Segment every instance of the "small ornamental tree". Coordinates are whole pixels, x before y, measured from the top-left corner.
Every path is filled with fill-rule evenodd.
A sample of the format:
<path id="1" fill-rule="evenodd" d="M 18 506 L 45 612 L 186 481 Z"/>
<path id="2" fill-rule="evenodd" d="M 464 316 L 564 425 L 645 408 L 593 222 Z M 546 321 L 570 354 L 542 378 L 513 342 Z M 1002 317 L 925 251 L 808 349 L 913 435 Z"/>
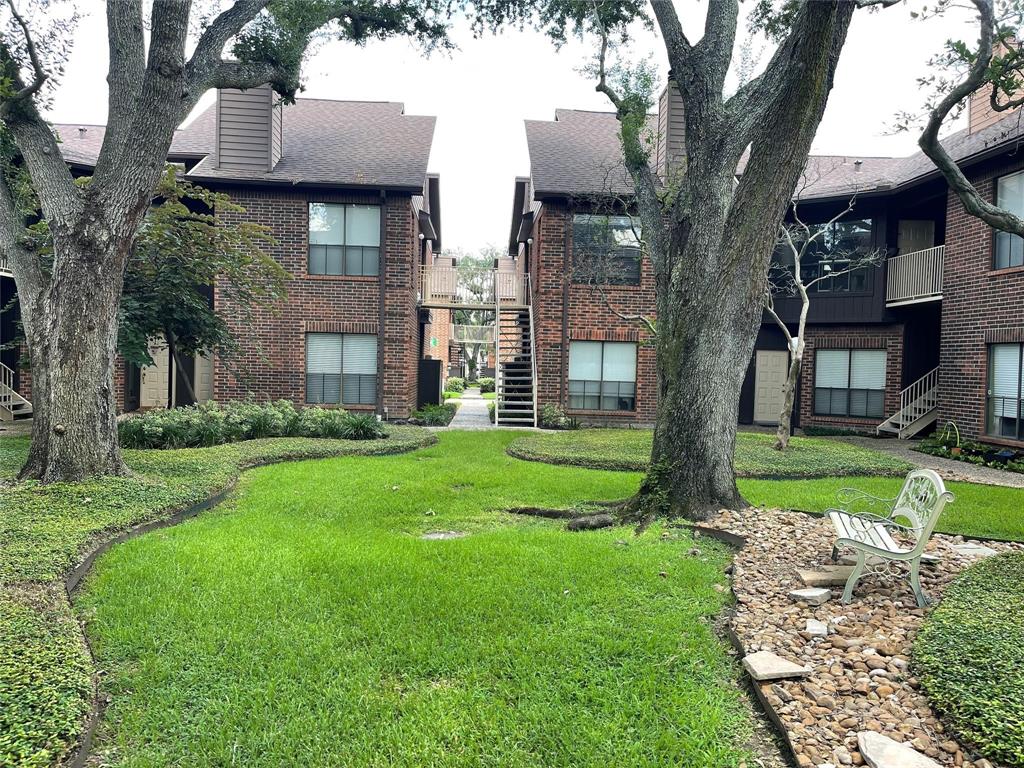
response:
<path id="1" fill-rule="evenodd" d="M 777 450 L 785 450 L 789 444 L 792 415 L 804 354 L 806 324 L 811 305 L 811 296 L 817 286 L 825 281 L 850 280 L 855 274 L 865 275 L 867 271 L 885 262 L 885 250 L 827 246 L 826 241 L 833 238 L 842 244 L 843 238 L 834 238 L 834 228 L 845 226 L 842 221 L 854 208 L 856 198 L 851 198 L 847 206 L 824 224 L 804 222 L 799 215 L 798 201 L 794 200 L 792 208 L 793 223 L 781 225 L 778 245 L 769 272 L 764 301 L 765 310 L 780 329 L 786 341 L 790 356 L 783 392 L 783 401 L 773 446 Z M 776 310 L 775 300 L 780 297 L 795 297 L 800 301 L 795 336 Z M 823 268 L 813 271 L 807 269 L 818 266 L 819 262 L 812 263 L 813 257 L 821 257 L 820 262 Z"/>
<path id="2" fill-rule="evenodd" d="M 179 373 L 183 373 L 181 357 L 214 354 L 230 358 L 239 348 L 230 326 L 211 301 L 210 289 L 216 281 L 219 299 L 232 307 L 234 326 L 244 325 L 255 309 L 284 298 L 287 273 L 261 248 L 273 242 L 267 227 L 246 223 L 219 223 L 214 212 L 244 213 L 244 209 L 232 202 L 227 194 L 212 191 L 177 178 L 174 167 L 169 166 L 156 188 L 158 202 L 151 207 L 142 224 L 127 264 L 119 321 L 118 351 L 129 361 L 140 366 L 153 365 L 149 343 L 162 338 Z M 187 375 L 179 377 L 191 400 L 196 400 L 192 383 Z"/>

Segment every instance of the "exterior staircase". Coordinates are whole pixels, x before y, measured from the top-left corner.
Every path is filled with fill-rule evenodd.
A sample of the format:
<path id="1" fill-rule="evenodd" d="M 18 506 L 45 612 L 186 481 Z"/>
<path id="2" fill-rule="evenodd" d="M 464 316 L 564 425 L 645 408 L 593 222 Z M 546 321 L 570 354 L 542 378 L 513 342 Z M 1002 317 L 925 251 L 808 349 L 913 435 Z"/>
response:
<path id="1" fill-rule="evenodd" d="M 906 439 L 916 435 L 938 420 L 938 368 L 935 368 L 900 392 L 900 409 L 875 429 L 878 434 L 887 433 L 894 434 L 900 439 Z"/>
<path id="2" fill-rule="evenodd" d="M 32 414 L 32 404 L 14 389 L 14 371 L 6 365 L 0 364 L 0 421 L 12 421 L 31 418 Z"/>
<path id="3" fill-rule="evenodd" d="M 532 317 L 532 306 L 525 307 L 498 308 L 496 320 L 496 401 L 495 426 L 536 426 L 537 417 L 535 380 L 536 374 Z"/>

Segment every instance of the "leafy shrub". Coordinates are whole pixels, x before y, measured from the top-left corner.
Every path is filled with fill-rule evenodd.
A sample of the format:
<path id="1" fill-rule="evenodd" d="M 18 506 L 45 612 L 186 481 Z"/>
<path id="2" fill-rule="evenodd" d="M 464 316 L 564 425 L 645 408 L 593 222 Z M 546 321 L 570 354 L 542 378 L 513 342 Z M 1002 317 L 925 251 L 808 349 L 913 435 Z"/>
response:
<path id="1" fill-rule="evenodd" d="M 347 413 L 342 419 L 341 438 L 349 440 L 363 440 L 380 439 L 386 436 L 380 423 L 374 414 L 365 413 L 359 414 Z"/>
<path id="2" fill-rule="evenodd" d="M 119 438 L 122 446 L 129 448 L 156 449 L 203 447 L 255 439 L 298 436 L 341 439 L 367 439 L 384 436 L 374 416 L 353 416 L 340 409 L 307 408 L 299 412 L 290 401 L 283 400 L 272 403 L 260 404 L 251 401 L 232 401 L 222 405 L 212 402 L 170 410 L 155 410 L 125 418 L 119 424 Z"/>
<path id="3" fill-rule="evenodd" d="M 478 379 L 478 383 L 481 393 L 491 392 L 495 392 L 495 379 L 492 377 L 483 377 Z"/>
<path id="4" fill-rule="evenodd" d="M 956 731 L 991 761 L 1017 768 L 1024 767 L 1024 671 L 1024 613 L 1019 609 L 1024 601 L 1024 552 L 989 558 L 966 569 L 946 591 L 943 601 L 927 618 L 915 641 L 913 659 L 922 687 L 935 707 L 947 717 Z"/>
<path id="5" fill-rule="evenodd" d="M 953 432 L 948 425 L 942 431 L 931 437 L 922 441 L 914 450 L 939 457 L 1015 472 L 1024 472 L 1024 453 L 1008 449 L 1001 449 L 974 441 L 960 439 L 959 431 Z"/>
<path id="6" fill-rule="evenodd" d="M 495 423 L 496 403 L 493 401 L 489 401 L 487 405 L 489 417 L 491 423 Z"/>
<path id="7" fill-rule="evenodd" d="M 556 404 L 552 403 L 548 403 L 541 406 L 540 421 L 540 426 L 545 429 L 574 429 L 579 427 L 578 422 L 565 414 L 564 410 Z"/>
<path id="8" fill-rule="evenodd" d="M 460 377 L 449 377 L 445 386 L 445 391 L 459 393 L 464 391 L 466 387 L 465 379 Z"/>
<path id="9" fill-rule="evenodd" d="M 457 410 L 457 405 L 447 403 L 442 405 L 428 404 L 413 413 L 413 422 L 428 426 L 447 426 L 453 418 Z"/>

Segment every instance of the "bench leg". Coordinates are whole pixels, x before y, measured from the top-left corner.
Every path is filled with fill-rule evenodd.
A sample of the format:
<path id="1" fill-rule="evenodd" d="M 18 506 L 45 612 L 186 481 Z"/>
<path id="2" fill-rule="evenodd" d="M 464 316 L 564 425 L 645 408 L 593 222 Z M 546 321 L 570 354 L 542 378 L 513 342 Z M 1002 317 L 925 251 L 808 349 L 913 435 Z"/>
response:
<path id="1" fill-rule="evenodd" d="M 918 557 L 910 562 L 910 578 L 912 587 L 917 603 L 918 607 L 923 608 L 928 604 L 929 600 L 923 591 L 920 581 L 920 558 Z"/>
<path id="2" fill-rule="evenodd" d="M 839 555 L 839 550 L 836 544 L 832 549 L 831 559 L 833 563 L 837 563 Z"/>
<path id="3" fill-rule="evenodd" d="M 866 553 L 862 550 L 857 550 L 857 562 L 846 584 L 842 600 L 842 604 L 848 604 L 852 601 L 853 590 L 864 571 L 866 563 Z"/>

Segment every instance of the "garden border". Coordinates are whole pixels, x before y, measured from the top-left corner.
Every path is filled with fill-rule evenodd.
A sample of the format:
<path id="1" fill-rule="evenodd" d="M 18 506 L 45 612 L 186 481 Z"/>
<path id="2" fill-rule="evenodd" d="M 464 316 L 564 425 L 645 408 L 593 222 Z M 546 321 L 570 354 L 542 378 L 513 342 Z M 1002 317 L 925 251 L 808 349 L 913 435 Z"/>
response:
<path id="1" fill-rule="evenodd" d="M 344 453 L 334 455 L 304 456 L 296 454 L 285 455 L 271 459 L 259 459 L 240 465 L 235 476 L 224 486 L 204 499 L 182 508 L 173 508 L 157 513 L 165 516 L 131 526 L 104 539 L 102 531 L 97 534 L 98 541 L 64 579 L 65 595 L 79 625 L 92 668 L 91 673 L 95 687 L 88 715 L 66 762 L 68 768 L 84 768 L 90 756 L 92 741 L 107 703 L 101 696 L 96 678 L 96 660 L 83 623 L 79 620 L 74 610 L 74 596 L 98 558 L 114 546 L 153 531 L 178 525 L 224 502 L 237 487 L 243 474 L 253 469 L 291 462 L 312 461 L 361 455 Z M 363 456 L 372 457 L 400 455 L 436 445 L 438 441 L 436 434 L 426 433 L 421 444 Z"/>

